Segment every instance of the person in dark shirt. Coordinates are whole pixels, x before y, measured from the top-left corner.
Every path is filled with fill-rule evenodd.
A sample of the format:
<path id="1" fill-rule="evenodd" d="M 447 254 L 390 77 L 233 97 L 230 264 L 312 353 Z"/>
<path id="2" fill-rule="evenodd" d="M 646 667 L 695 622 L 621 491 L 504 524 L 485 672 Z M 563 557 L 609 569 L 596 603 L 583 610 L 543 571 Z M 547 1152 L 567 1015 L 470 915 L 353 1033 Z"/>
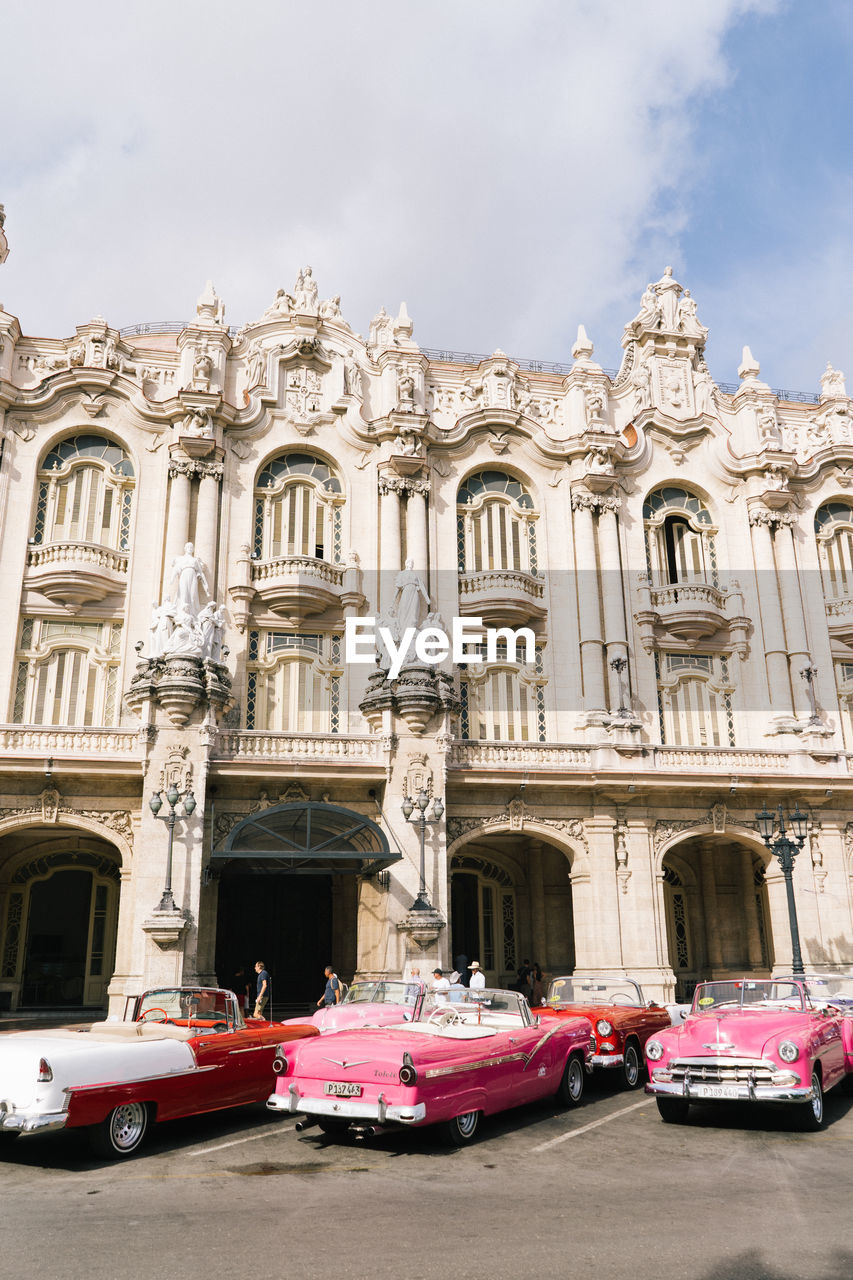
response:
<path id="1" fill-rule="evenodd" d="M 263 961 L 258 961 L 255 965 L 255 969 L 257 976 L 256 998 L 253 1016 L 255 1019 L 263 1017 L 263 1011 L 269 996 L 270 975 L 266 969 Z"/>
<path id="2" fill-rule="evenodd" d="M 339 1003 L 341 995 L 340 990 L 340 982 L 330 965 L 326 965 L 325 970 L 326 984 L 324 993 L 317 1002 L 318 1007 L 322 1005 L 329 1007 Z"/>
<path id="3" fill-rule="evenodd" d="M 531 992 L 531 969 L 529 959 L 524 959 L 519 967 L 517 971 L 517 984 L 516 989 L 529 1000 Z"/>

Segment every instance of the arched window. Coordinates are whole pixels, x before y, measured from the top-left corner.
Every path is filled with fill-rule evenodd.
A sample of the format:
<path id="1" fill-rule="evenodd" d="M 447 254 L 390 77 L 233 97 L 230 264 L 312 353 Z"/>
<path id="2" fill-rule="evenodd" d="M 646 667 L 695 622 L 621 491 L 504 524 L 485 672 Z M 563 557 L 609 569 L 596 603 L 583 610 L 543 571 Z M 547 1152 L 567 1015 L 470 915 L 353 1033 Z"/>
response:
<path id="1" fill-rule="evenodd" d="M 249 637 L 249 669 L 247 699 L 247 729 L 296 733 L 339 733 L 340 727 L 341 638 L 339 634 L 310 634 L 286 632 L 252 631 Z"/>
<path id="2" fill-rule="evenodd" d="M 115 726 L 119 713 L 118 674 L 122 631 L 120 623 L 23 618 L 21 628 L 12 721 L 21 724 L 67 726 Z"/>
<path id="3" fill-rule="evenodd" d="M 273 560 L 284 557 L 309 557 L 337 564 L 342 563 L 341 512 L 343 496 L 341 483 L 327 462 L 310 453 L 290 452 L 269 462 L 260 473 L 255 490 L 256 502 L 254 554 L 260 560 Z"/>
<path id="4" fill-rule="evenodd" d="M 484 470 L 469 477 L 459 488 L 457 499 L 458 572 L 468 573 L 492 570 L 514 570 L 537 574 L 534 504 L 531 495 L 520 481 L 504 472 L 496 470 Z"/>
<path id="5" fill-rule="evenodd" d="M 847 502 L 835 501 L 821 506 L 815 516 L 815 531 L 821 568 L 824 595 L 826 599 L 841 599 L 853 596 L 853 507 Z"/>
<path id="6" fill-rule="evenodd" d="M 82 434 L 63 440 L 48 453 L 39 471 L 39 488 L 35 524 L 32 537 L 34 544 L 89 543 L 124 551 L 129 550 L 131 507 L 134 473 L 132 463 L 124 448 L 103 436 Z"/>
<path id="7" fill-rule="evenodd" d="M 461 700 L 460 728 L 463 739 L 511 742 L 546 742 L 547 732 L 544 693 L 545 681 L 541 648 L 537 646 L 535 663 L 530 665 L 508 660 L 505 647 L 498 645 L 496 662 L 468 665 L 460 682 Z"/>
<path id="8" fill-rule="evenodd" d="M 689 653 L 663 653 L 655 655 L 658 683 L 658 693 L 662 740 L 665 745 L 696 747 L 726 747 L 735 745 L 731 690 L 727 656 Z"/>
<path id="9" fill-rule="evenodd" d="M 485 858 L 469 853 L 461 853 L 453 856 L 451 863 L 451 913 L 452 949 L 454 956 L 463 953 L 471 959 L 478 958 L 482 969 L 493 975 L 498 983 L 507 974 L 514 974 L 517 964 L 517 947 L 515 885 L 508 872 Z"/>
<path id="10" fill-rule="evenodd" d="M 681 488 L 663 487 L 649 494 L 643 507 L 646 536 L 647 566 L 654 586 L 694 582 L 717 584 L 717 564 L 711 516 L 700 498 Z"/>

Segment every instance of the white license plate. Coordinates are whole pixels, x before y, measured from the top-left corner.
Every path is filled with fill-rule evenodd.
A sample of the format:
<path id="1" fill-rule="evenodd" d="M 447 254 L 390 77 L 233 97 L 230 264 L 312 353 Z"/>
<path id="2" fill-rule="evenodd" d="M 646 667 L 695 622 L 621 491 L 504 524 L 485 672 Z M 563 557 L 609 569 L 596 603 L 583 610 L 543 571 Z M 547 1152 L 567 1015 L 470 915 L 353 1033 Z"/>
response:
<path id="1" fill-rule="evenodd" d="M 737 1086 L 731 1085 L 697 1084 L 691 1083 L 690 1092 L 691 1097 L 715 1099 L 738 1099 L 741 1095 Z"/>
<path id="2" fill-rule="evenodd" d="M 323 1088 L 324 1094 L 329 1095 L 343 1097 L 357 1097 L 362 1095 L 362 1085 L 348 1082 L 325 1082 Z"/>

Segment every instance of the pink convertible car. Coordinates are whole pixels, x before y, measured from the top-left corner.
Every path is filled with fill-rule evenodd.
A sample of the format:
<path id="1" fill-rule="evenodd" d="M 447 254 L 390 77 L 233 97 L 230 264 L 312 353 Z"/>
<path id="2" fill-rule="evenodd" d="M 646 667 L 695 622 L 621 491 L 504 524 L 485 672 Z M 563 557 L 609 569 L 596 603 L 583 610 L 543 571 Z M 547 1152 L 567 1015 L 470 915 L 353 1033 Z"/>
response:
<path id="1" fill-rule="evenodd" d="M 549 1019 L 547 1024 L 534 1018 L 525 999 L 514 991 L 462 989 L 451 1002 L 424 1005 L 418 1019 L 377 1028 L 351 1029 L 317 1037 L 314 1054 L 282 1048 L 274 1065 L 280 1076 L 267 1105 L 272 1110 L 304 1114 L 298 1129 L 317 1122 L 326 1133 L 342 1133 L 348 1129 L 365 1136 L 391 1128 L 438 1124 L 447 1143 L 458 1146 L 473 1139 L 481 1117 L 553 1095 L 565 1105 L 575 1105 L 582 1096 L 591 1048 L 589 1020 L 582 1018 Z"/>
<path id="2" fill-rule="evenodd" d="M 673 1124 L 685 1121 L 691 1104 L 721 1101 L 763 1102 L 792 1104 L 801 1129 L 818 1130 L 824 1125 L 824 1094 L 853 1071 L 853 979 L 834 979 L 829 993 L 826 984 L 798 976 L 783 979 L 710 982 L 697 986 L 691 1011 L 683 1024 L 661 1031 L 646 1043 L 650 1079 L 645 1092 L 655 1095 L 662 1120 Z"/>
<path id="3" fill-rule="evenodd" d="M 340 1003 L 319 1009 L 309 1017 L 287 1019 L 287 1026 L 314 1025 L 321 1033 L 366 1026 L 376 1026 L 411 1021 L 417 1017 L 425 994 L 425 987 L 418 981 L 376 979 L 354 982 Z"/>

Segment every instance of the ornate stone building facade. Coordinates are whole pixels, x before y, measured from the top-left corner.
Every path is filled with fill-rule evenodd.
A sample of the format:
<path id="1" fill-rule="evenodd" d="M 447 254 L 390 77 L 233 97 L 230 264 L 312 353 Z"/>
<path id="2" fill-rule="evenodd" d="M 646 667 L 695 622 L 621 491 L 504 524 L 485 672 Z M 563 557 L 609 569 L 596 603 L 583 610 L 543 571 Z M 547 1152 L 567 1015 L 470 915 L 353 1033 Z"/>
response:
<path id="1" fill-rule="evenodd" d="M 828 367 L 814 396 L 772 391 L 746 348 L 736 387 L 713 382 L 694 301 L 666 269 L 624 331 L 621 369 L 603 371 L 582 328 L 566 367 L 420 349 L 407 310 L 375 317 L 366 342 L 342 317 L 338 298 L 321 301 L 309 267 L 258 320 L 234 332 L 211 285 L 190 322 L 115 330 L 99 317 L 62 340 L 24 337 L 16 317 L 0 310 L 0 579 L 0 1007 L 122 1004 L 145 986 L 180 978 L 224 981 L 262 955 L 274 972 L 276 1004 L 308 999 L 327 959 L 344 975 L 406 972 L 467 955 L 503 984 L 526 957 L 552 972 L 630 972 L 657 994 L 685 996 L 701 976 L 788 969 L 791 949 L 784 881 L 756 831 L 755 809 L 800 801 L 811 827 L 793 876 L 806 963 L 828 968 L 852 965 L 850 757 L 853 747 L 853 406 L 840 373 Z M 461 618 L 533 633 L 530 649 L 515 650 L 506 634 L 463 665 L 407 657 L 393 680 L 387 648 L 371 666 L 347 661 L 347 627 L 373 617 L 397 640 Z"/>

